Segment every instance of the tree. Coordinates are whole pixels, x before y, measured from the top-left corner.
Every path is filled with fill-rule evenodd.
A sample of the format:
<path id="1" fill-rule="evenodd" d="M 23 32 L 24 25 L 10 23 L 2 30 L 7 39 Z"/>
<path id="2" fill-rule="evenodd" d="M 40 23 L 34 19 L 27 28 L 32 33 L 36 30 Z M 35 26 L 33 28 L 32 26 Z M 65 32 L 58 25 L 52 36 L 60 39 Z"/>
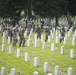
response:
<path id="1" fill-rule="evenodd" d="M 65 14 L 65 10 L 67 6 L 67 1 L 63 0 L 34 0 L 33 3 L 33 9 L 35 13 L 35 14 L 39 15 L 43 17 L 48 17 L 46 16 L 50 17 L 51 16 L 56 18 L 56 26 L 58 26 L 58 17 L 59 17 Z"/>
<path id="2" fill-rule="evenodd" d="M 68 6 L 67 10 L 68 8 L 68 13 L 73 16 L 75 16 L 76 14 L 76 0 L 67 0 L 68 2 Z"/>
<path id="3" fill-rule="evenodd" d="M 4 18 L 11 18 L 15 19 L 15 17 L 17 21 L 18 20 L 20 19 L 21 15 L 20 15 L 22 10 L 26 10 L 26 6 L 27 2 L 26 0 L 0 0 L 0 16 Z"/>

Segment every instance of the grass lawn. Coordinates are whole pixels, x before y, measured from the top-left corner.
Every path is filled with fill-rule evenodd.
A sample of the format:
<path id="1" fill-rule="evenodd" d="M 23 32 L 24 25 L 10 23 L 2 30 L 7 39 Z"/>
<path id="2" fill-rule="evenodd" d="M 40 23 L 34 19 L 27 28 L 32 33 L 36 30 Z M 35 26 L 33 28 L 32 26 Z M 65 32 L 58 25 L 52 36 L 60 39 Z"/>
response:
<path id="1" fill-rule="evenodd" d="M 34 40 L 34 36 L 31 37 L 31 42 L 29 48 L 26 44 L 25 47 L 20 47 L 19 48 L 18 43 L 17 43 L 16 47 L 12 47 L 12 52 L 11 56 L 8 52 L 8 47 L 11 46 L 12 46 L 12 44 L 8 44 L 6 37 L 5 39 L 5 43 L 4 41 L 5 46 L 5 50 L 3 53 L 1 50 L 2 41 L 2 37 L 0 35 L 0 68 L 3 67 L 5 67 L 5 75 L 6 75 L 7 72 L 10 71 L 11 68 L 15 68 L 16 70 L 16 75 L 18 75 L 18 72 L 21 72 L 21 75 L 33 75 L 33 72 L 38 71 L 38 74 L 41 75 L 47 75 L 47 73 L 44 73 L 44 69 L 43 65 L 44 67 L 44 62 L 48 62 L 48 68 L 49 66 L 48 73 L 52 73 L 54 75 L 54 69 L 57 64 L 59 67 L 59 69 L 60 75 L 67 75 L 67 71 L 69 67 L 72 67 L 73 69 L 73 74 L 71 75 L 76 75 L 76 45 L 74 46 L 72 46 L 72 37 L 74 32 L 72 32 L 72 33 L 69 37 L 67 42 L 68 43 L 64 45 L 63 41 L 61 44 L 59 43 L 56 44 L 55 41 L 55 36 L 53 40 L 51 37 L 51 41 L 50 43 L 46 42 L 47 46 L 46 44 L 46 49 L 43 50 L 42 47 L 42 43 L 40 39 L 38 39 L 38 44 L 39 42 L 38 48 L 35 48 L 34 46 L 34 42 L 33 44 Z M 38 57 L 39 65 L 38 67 L 34 67 L 34 57 Z M 70 50 L 73 49 L 74 49 L 75 56 L 74 59 L 70 58 Z M 51 50 L 51 44 L 54 43 L 55 47 L 57 46 L 59 48 L 53 52 Z M 29 57 L 29 61 L 27 63 L 24 58 L 26 52 L 28 52 Z M 17 58 L 16 54 L 17 50 L 17 49 L 21 49 L 20 50 L 21 55 L 20 58 Z M 64 55 L 61 55 L 60 52 L 61 46 L 64 46 Z"/>

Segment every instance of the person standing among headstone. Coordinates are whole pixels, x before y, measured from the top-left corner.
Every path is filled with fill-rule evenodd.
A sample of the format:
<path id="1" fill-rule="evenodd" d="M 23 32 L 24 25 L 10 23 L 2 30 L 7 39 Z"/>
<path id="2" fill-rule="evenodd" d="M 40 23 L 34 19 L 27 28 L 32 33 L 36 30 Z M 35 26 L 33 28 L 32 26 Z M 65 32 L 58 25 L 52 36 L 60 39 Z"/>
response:
<path id="1" fill-rule="evenodd" d="M 17 40 L 18 42 L 17 38 L 18 26 L 17 24 L 13 29 L 12 31 L 13 37 L 13 46 L 16 46 Z"/>
<path id="2" fill-rule="evenodd" d="M 69 27 L 68 30 L 73 26 L 73 23 L 70 19 L 68 22 Z"/>
<path id="3" fill-rule="evenodd" d="M 13 33 L 12 34 L 13 29 L 11 25 L 10 27 L 10 31 L 9 29 L 10 37 L 10 41 L 12 44 Z"/>
<path id="4" fill-rule="evenodd" d="M 32 27 L 31 27 L 33 30 L 34 33 L 35 29 L 35 25 L 33 20 L 31 24 Z"/>
<path id="5" fill-rule="evenodd" d="M 50 27 L 48 26 L 46 26 L 45 31 L 46 38 L 45 41 L 46 42 L 48 38 L 48 35 L 50 35 Z"/>
<path id="6" fill-rule="evenodd" d="M 36 28 L 37 38 L 37 39 L 40 38 L 41 40 L 41 26 L 40 25 Z"/>
<path id="7" fill-rule="evenodd" d="M 63 39 L 64 41 L 65 33 L 65 28 L 63 26 L 60 30 L 60 43 L 61 43 Z"/>
<path id="8" fill-rule="evenodd" d="M 10 37 L 10 42 L 12 43 L 13 34 L 12 31 L 13 31 L 13 27 L 11 25 L 8 29 L 7 27 L 8 36 Z"/>
<path id="9" fill-rule="evenodd" d="M 31 29 L 30 22 L 27 27 L 27 36 L 29 36 Z"/>
<path id="10" fill-rule="evenodd" d="M 19 46 L 24 46 L 25 42 L 24 31 L 25 33 L 24 27 L 21 27 L 20 32 L 19 30 L 19 35 L 20 39 Z"/>
<path id="11" fill-rule="evenodd" d="M 44 21 L 42 20 L 40 21 L 41 29 L 43 32 Z"/>

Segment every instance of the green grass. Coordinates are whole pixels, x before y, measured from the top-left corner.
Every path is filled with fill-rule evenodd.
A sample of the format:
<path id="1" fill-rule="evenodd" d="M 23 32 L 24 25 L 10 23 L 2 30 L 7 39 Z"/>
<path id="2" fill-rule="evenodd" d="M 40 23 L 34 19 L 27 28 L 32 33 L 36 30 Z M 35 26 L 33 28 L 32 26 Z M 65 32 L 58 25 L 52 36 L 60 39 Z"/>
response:
<path id="1" fill-rule="evenodd" d="M 42 48 L 42 44 L 40 40 L 41 39 L 38 39 L 38 43 L 40 44 L 38 48 L 34 48 L 34 43 L 33 45 L 34 38 L 33 38 L 34 36 L 30 38 L 32 39 L 31 42 L 31 46 L 27 47 L 27 45 L 24 46 L 26 47 L 20 47 L 18 46 L 18 42 L 17 45 L 17 46 L 12 48 L 13 52 L 10 56 L 10 54 L 8 54 L 8 48 L 10 45 L 13 46 L 11 45 L 13 44 L 8 44 L 6 37 L 5 39 L 5 43 L 4 41 L 5 47 L 5 51 L 3 52 L 1 51 L 2 39 L 1 41 L 2 37 L 0 37 L 0 68 L 3 67 L 5 67 L 5 72 L 6 74 L 9 70 L 10 71 L 11 68 L 15 68 L 16 70 L 16 75 L 18 75 L 17 72 L 21 72 L 22 75 L 33 75 L 34 70 L 35 71 L 38 71 L 39 75 L 46 75 L 46 72 L 45 74 L 43 68 L 44 62 L 48 62 L 49 66 L 50 68 L 51 66 L 51 71 L 49 68 L 48 72 L 50 72 L 54 75 L 54 68 L 57 64 L 59 67 L 60 72 L 64 72 L 63 73 L 62 75 L 67 75 L 67 71 L 68 67 L 72 67 L 73 69 L 73 75 L 76 75 L 75 72 L 76 74 L 76 56 L 75 54 L 75 58 L 73 59 L 70 58 L 70 50 L 73 49 L 74 49 L 74 52 L 76 54 L 76 45 L 74 46 L 72 46 L 71 41 L 72 41 L 72 37 L 73 33 L 72 33 L 68 40 L 66 45 L 64 45 L 62 41 L 61 45 L 60 43 L 56 44 L 55 42 L 55 38 L 51 40 L 51 41 L 50 43 L 46 42 L 47 46 L 48 44 L 49 46 L 48 45 L 44 51 Z M 34 62 L 33 64 L 34 58 L 34 57 L 38 57 L 39 62 L 39 66 L 37 67 L 38 68 L 34 67 Z M 58 49 L 53 52 L 51 50 L 51 43 L 53 43 L 58 46 Z M 21 57 L 19 58 L 16 57 L 16 51 L 19 47 L 21 49 Z M 28 52 L 29 56 L 29 61 L 27 62 L 25 62 L 24 58 L 25 52 Z M 61 56 L 60 51 L 61 46 L 64 46 L 65 51 L 63 56 L 62 54 Z M 68 50 L 68 51 L 66 50 L 67 48 Z"/>

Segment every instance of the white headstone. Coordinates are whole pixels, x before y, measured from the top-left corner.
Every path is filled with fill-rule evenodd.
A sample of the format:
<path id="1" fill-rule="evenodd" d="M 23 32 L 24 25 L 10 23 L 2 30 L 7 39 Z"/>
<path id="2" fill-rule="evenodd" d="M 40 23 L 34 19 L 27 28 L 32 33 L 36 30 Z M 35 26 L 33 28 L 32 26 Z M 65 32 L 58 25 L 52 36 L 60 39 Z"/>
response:
<path id="1" fill-rule="evenodd" d="M 76 40 L 76 28 L 75 30 L 75 34 L 74 32 L 75 38 Z"/>
<path id="2" fill-rule="evenodd" d="M 75 38 L 75 34 L 73 34 L 73 38 Z"/>
<path id="3" fill-rule="evenodd" d="M 75 46 L 75 38 L 72 38 L 72 46 Z"/>
<path id="4" fill-rule="evenodd" d="M 17 37 L 18 41 L 20 38 L 18 35 Z"/>
<path id="5" fill-rule="evenodd" d="M 44 38 L 42 34 L 41 37 L 41 42 L 44 42 Z"/>
<path id="6" fill-rule="evenodd" d="M 70 36 L 70 31 L 68 31 L 68 36 Z"/>
<path id="7" fill-rule="evenodd" d="M 9 54 L 12 54 L 12 46 L 9 46 Z"/>
<path id="8" fill-rule="evenodd" d="M 45 49 L 46 47 L 46 43 L 44 41 L 42 44 L 42 49 Z"/>
<path id="9" fill-rule="evenodd" d="M 34 72 L 33 75 L 38 75 L 38 72 Z"/>
<path id="10" fill-rule="evenodd" d="M 68 34 L 67 33 L 65 34 L 66 40 L 68 40 Z"/>
<path id="11" fill-rule="evenodd" d="M 39 47 L 38 46 L 38 40 L 35 40 L 34 45 L 35 48 Z"/>
<path id="12" fill-rule="evenodd" d="M 48 42 L 51 42 L 51 39 L 49 34 L 48 38 Z"/>
<path id="13" fill-rule="evenodd" d="M 24 34 L 24 37 L 28 36 L 27 35 L 27 28 Z"/>
<path id="14" fill-rule="evenodd" d="M 57 37 L 56 35 L 56 43 L 58 43 L 59 39 L 58 35 Z"/>
<path id="15" fill-rule="evenodd" d="M 58 30 L 56 30 L 56 35 L 58 35 Z"/>
<path id="16" fill-rule="evenodd" d="M 6 37 L 2 37 L 2 43 L 4 43 L 4 38 Z"/>
<path id="17" fill-rule="evenodd" d="M 61 36 L 61 35 L 59 32 L 59 40 Z"/>
<path id="18" fill-rule="evenodd" d="M 8 37 L 8 43 L 10 43 L 10 37 Z"/>
<path id="19" fill-rule="evenodd" d="M 38 67 L 38 57 L 35 57 L 34 60 L 34 66 L 37 67 Z"/>
<path id="20" fill-rule="evenodd" d="M 52 32 L 54 31 L 50 30 L 51 33 L 54 33 Z"/>
<path id="21" fill-rule="evenodd" d="M 68 32 L 68 36 L 70 36 L 71 32 L 72 32 L 73 28 L 71 27 Z"/>
<path id="22" fill-rule="evenodd" d="M 61 54 L 64 54 L 64 46 L 61 46 Z"/>
<path id="23" fill-rule="evenodd" d="M 65 36 L 64 39 L 64 44 L 66 44 L 67 40 Z"/>
<path id="24" fill-rule="evenodd" d="M 11 75 L 15 75 L 15 68 L 12 68 L 11 71 Z"/>
<path id="25" fill-rule="evenodd" d="M 53 32 L 55 32 L 55 28 L 53 28 Z"/>
<path id="26" fill-rule="evenodd" d="M 44 62 L 44 72 L 47 73 L 48 71 L 48 62 Z"/>
<path id="27" fill-rule="evenodd" d="M 59 66 L 55 66 L 55 75 L 59 75 Z"/>
<path id="28" fill-rule="evenodd" d="M 33 39 L 37 40 L 37 34 L 35 34 L 35 38 Z"/>
<path id="29" fill-rule="evenodd" d="M 28 62 L 28 53 L 25 53 L 25 61 Z"/>
<path id="30" fill-rule="evenodd" d="M 27 46 L 30 46 L 30 39 L 28 39 L 27 42 Z"/>
<path id="31" fill-rule="evenodd" d="M 74 58 L 74 50 L 72 48 L 70 51 L 70 57 L 73 58 Z"/>
<path id="32" fill-rule="evenodd" d="M 5 67 L 2 67 L 1 70 L 1 75 L 5 75 Z"/>
<path id="33" fill-rule="evenodd" d="M 72 68 L 70 66 L 68 69 L 68 75 L 72 75 Z"/>
<path id="34" fill-rule="evenodd" d="M 20 49 L 17 49 L 17 58 L 21 57 L 20 56 Z"/>
<path id="35" fill-rule="evenodd" d="M 54 33 L 50 34 L 52 35 L 52 39 L 54 39 Z"/>
<path id="36" fill-rule="evenodd" d="M 2 44 L 2 53 L 5 49 L 5 44 Z"/>
<path id="37" fill-rule="evenodd" d="M 31 40 L 32 31 L 30 31 L 30 35 L 29 33 L 30 36 L 29 37 Z"/>
<path id="38" fill-rule="evenodd" d="M 51 46 L 51 51 L 54 51 L 55 50 L 54 45 L 54 43 L 52 43 Z"/>
<path id="39" fill-rule="evenodd" d="M 29 40 L 31 40 L 31 34 L 29 34 Z"/>
<path id="40" fill-rule="evenodd" d="M 76 28 L 75 30 L 75 35 L 76 33 Z"/>
<path id="41" fill-rule="evenodd" d="M 5 32 L 3 32 L 3 37 L 5 37 Z"/>

